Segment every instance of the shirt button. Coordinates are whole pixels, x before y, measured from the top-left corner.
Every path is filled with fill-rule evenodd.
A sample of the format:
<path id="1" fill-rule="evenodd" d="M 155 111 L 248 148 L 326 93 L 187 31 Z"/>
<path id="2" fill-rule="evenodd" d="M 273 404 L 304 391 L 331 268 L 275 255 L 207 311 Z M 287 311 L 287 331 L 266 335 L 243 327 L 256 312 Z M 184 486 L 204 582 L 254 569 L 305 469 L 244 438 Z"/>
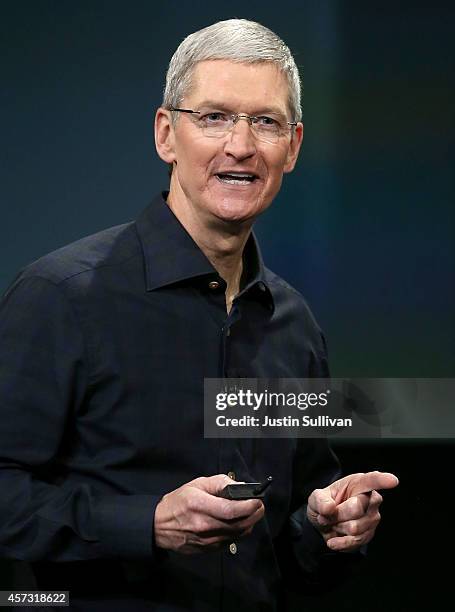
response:
<path id="1" fill-rule="evenodd" d="M 231 332 L 229 327 L 226 332 L 226 336 L 230 336 Z"/>
<path id="2" fill-rule="evenodd" d="M 236 477 L 235 472 L 231 471 L 230 470 L 227 474 L 228 477 L 233 480 L 236 480 Z"/>
<path id="3" fill-rule="evenodd" d="M 235 555 L 237 552 L 237 547 L 235 543 L 231 543 L 229 546 L 229 550 L 231 554 Z"/>
<path id="4" fill-rule="evenodd" d="M 210 283 L 209 281 L 208 287 L 212 290 L 218 289 L 220 285 L 221 284 L 217 281 L 211 281 Z"/>

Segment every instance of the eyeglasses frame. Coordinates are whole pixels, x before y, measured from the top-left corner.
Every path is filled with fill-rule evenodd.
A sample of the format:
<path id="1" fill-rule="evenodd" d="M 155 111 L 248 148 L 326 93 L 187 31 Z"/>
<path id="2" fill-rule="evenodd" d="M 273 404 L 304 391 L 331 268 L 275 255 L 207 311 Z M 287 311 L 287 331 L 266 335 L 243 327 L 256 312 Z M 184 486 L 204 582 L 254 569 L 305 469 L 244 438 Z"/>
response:
<path id="1" fill-rule="evenodd" d="M 232 119 L 234 127 L 239 120 L 240 119 L 246 119 L 251 127 L 253 126 L 253 120 L 260 118 L 257 116 L 251 116 L 247 114 L 241 113 L 235 113 L 230 115 L 229 115 Z M 201 114 L 201 111 L 198 111 L 190 109 L 177 108 L 175 107 L 171 106 L 167 109 L 173 112 L 179 112 L 191 114 Z M 297 122 L 292 122 L 286 121 L 287 125 L 291 126 L 291 128 L 297 126 Z"/>

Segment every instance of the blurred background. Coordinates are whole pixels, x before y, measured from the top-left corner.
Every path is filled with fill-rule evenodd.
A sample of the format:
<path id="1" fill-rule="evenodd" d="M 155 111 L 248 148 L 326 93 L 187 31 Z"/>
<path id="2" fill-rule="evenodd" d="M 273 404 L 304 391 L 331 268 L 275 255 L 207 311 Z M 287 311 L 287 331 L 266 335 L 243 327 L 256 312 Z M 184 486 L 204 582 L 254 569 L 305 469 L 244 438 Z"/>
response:
<path id="1" fill-rule="evenodd" d="M 260 21 L 280 35 L 291 49 L 304 76 L 305 145 L 295 173 L 286 177 L 280 195 L 256 227 L 266 263 L 305 295 L 327 337 L 333 375 L 341 377 L 453 377 L 455 373 L 455 204 L 455 87 L 455 3 L 449 2 L 328 0 L 272 3 L 231 1 L 223 8 L 203 1 L 155 3 L 143 0 L 23 0 L 1 3 L 0 45 L 1 107 L 0 293 L 4 291 L 20 268 L 48 252 L 88 234 L 133 219 L 168 182 L 166 167 L 155 154 L 153 139 L 154 110 L 160 104 L 167 63 L 185 35 L 221 19 L 239 17 Z M 450 584 L 445 581 L 443 560 L 453 538 L 451 522 L 454 504 L 452 467 L 455 446 L 452 440 L 337 441 L 335 446 L 347 472 L 378 469 L 397 473 L 401 487 L 384 495 L 383 520 L 366 562 L 357 577 L 336 592 L 294 603 L 296 609 L 394 611 L 427 609 L 428 602 L 447 601 Z M 30 579 L 25 564 L 0 562 L 0 588 L 25 587 Z"/>

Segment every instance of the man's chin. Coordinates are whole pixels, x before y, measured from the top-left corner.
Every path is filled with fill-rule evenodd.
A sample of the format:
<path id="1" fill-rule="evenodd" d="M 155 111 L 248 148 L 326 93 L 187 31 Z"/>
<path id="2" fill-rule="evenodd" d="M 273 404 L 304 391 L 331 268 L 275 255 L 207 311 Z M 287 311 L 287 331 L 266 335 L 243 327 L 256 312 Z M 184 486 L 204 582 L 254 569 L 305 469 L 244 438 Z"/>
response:
<path id="1" fill-rule="evenodd" d="M 219 220 L 227 223 L 240 224 L 250 221 L 251 222 L 262 212 L 263 208 L 258 202 L 245 202 L 237 200 L 226 200 L 220 205 L 216 206 L 214 213 Z"/>
<path id="2" fill-rule="evenodd" d="M 216 189 L 211 191 L 209 205 L 213 213 L 221 220 L 228 222 L 240 222 L 251 220 L 257 217 L 261 212 L 267 208 L 267 204 L 263 200 L 260 193 L 249 193 L 248 190 L 242 189 L 237 190 L 231 189 L 225 191 Z"/>

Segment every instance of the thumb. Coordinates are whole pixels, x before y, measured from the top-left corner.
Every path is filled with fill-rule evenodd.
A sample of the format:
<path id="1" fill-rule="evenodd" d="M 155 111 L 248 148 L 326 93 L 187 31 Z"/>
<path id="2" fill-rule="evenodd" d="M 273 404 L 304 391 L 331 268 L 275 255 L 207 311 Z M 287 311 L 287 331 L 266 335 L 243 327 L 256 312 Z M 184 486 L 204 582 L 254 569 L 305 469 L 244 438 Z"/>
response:
<path id="1" fill-rule="evenodd" d="M 325 518 L 329 520 L 333 518 L 336 513 L 337 505 L 330 492 L 330 488 L 318 489 L 313 491 L 308 500 L 308 507 L 313 513 L 320 516 L 319 522 Z"/>
<path id="2" fill-rule="evenodd" d="M 219 474 L 208 477 L 201 477 L 194 480 L 187 484 L 195 487 L 200 489 L 212 495 L 218 496 L 224 488 L 224 487 L 228 485 L 236 482 L 224 474 Z"/>

